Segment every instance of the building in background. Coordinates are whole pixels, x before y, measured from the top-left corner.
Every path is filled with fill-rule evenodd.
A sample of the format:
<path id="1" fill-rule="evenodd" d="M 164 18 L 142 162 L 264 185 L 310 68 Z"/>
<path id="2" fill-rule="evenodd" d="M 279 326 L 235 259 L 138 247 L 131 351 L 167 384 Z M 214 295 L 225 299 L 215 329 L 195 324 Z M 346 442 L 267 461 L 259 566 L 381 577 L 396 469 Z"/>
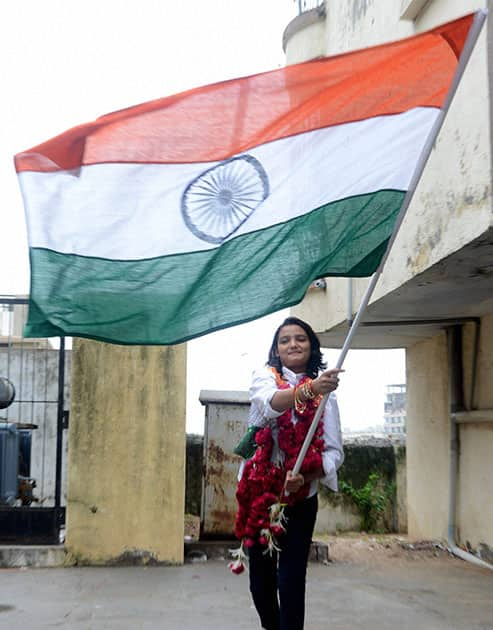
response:
<path id="1" fill-rule="evenodd" d="M 406 388 L 405 384 L 392 384 L 386 386 L 386 399 L 384 403 L 384 433 L 390 437 L 400 437 L 406 434 Z"/>
<path id="2" fill-rule="evenodd" d="M 459 543 L 467 542 L 476 550 L 493 549 L 493 506 L 490 481 L 493 477 L 493 386 L 493 289 L 492 126 L 493 59 L 489 53 L 493 40 L 492 23 L 483 28 L 392 250 L 355 339 L 353 348 L 406 348 L 408 524 L 411 537 L 437 539 L 454 536 Z M 492 0 L 332 0 L 302 13 L 286 26 L 283 40 L 288 64 L 380 44 L 413 35 L 487 6 L 493 16 Z M 369 282 L 365 279 L 328 278 L 325 288 L 310 292 L 292 313 L 311 323 L 325 348 L 341 348 L 352 317 Z M 459 433 L 460 449 L 450 448 Z"/>

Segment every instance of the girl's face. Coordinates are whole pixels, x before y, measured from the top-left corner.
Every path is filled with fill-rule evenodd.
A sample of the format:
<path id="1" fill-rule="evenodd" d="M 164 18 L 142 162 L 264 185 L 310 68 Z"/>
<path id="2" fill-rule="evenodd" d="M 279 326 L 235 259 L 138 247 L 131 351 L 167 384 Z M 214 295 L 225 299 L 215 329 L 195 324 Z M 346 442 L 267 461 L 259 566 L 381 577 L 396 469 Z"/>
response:
<path id="1" fill-rule="evenodd" d="M 277 353 L 280 359 L 282 365 L 297 373 L 305 372 L 308 364 L 311 352 L 311 346 L 309 338 L 306 332 L 299 325 L 286 325 L 281 328 L 279 333 L 277 345 Z"/>

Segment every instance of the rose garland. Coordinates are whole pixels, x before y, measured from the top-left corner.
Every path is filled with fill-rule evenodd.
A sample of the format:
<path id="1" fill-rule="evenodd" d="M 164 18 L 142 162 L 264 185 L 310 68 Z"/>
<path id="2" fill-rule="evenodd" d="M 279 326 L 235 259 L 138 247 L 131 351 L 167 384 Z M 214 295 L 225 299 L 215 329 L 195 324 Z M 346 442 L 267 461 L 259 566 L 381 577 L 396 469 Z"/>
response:
<path id="1" fill-rule="evenodd" d="M 277 419 L 279 448 L 284 452 L 285 458 L 282 466 L 271 462 L 273 443 L 272 430 L 268 427 L 259 430 L 256 435 L 257 448 L 253 457 L 246 462 L 236 493 L 238 508 L 235 524 L 235 535 L 241 542 L 240 548 L 231 552 L 235 560 L 228 565 L 234 573 L 240 573 L 244 570 L 246 558 L 244 547 L 250 547 L 257 543 L 266 547 L 266 552 L 279 551 L 277 539 L 285 530 L 283 508 L 307 497 L 310 485 L 304 484 L 299 491 L 285 496 L 284 489 L 286 471 L 293 469 L 297 458 L 322 397 L 316 396 L 296 406 L 298 423 L 292 424 L 292 410 L 288 409 Z M 322 437 L 323 423 L 321 420 L 299 471 L 304 474 L 317 470 L 322 466 L 322 454 L 324 443 Z M 278 389 L 286 389 L 290 386 L 279 375 L 276 370 L 272 369 L 275 374 Z M 303 390 L 312 380 L 304 376 L 295 388 Z M 295 402 L 297 398 L 295 390 Z"/>

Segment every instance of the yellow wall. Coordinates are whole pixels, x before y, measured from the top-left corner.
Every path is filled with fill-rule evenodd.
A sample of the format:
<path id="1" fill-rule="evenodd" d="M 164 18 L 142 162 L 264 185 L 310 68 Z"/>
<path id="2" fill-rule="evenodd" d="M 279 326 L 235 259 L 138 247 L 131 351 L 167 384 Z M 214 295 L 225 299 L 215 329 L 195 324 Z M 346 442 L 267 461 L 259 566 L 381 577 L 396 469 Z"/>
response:
<path id="1" fill-rule="evenodd" d="M 69 441 L 69 465 L 66 549 L 76 562 L 91 564 L 104 564 L 121 561 L 183 563 L 185 446 L 185 400 L 186 354 L 184 345 L 171 347 L 142 347 L 120 346 L 79 339 L 74 340 Z"/>
<path id="2" fill-rule="evenodd" d="M 482 542 L 493 548 L 493 505 L 492 494 L 493 472 L 493 423 L 481 423 L 480 422 L 460 425 L 460 456 L 459 465 L 457 519 L 459 541 L 463 543 L 467 541 L 475 548 Z M 493 409 L 493 314 L 481 318 L 480 342 L 476 375 L 476 384 L 472 406 L 477 409 Z M 471 361 L 473 353 L 473 325 L 468 325 L 464 335 L 464 377 L 466 395 L 470 390 Z"/>
<path id="3" fill-rule="evenodd" d="M 408 510 L 408 531 L 411 538 L 426 539 L 447 538 L 448 513 L 449 441 L 450 443 L 447 358 L 447 341 L 445 332 L 431 339 L 411 346 L 406 352 L 407 405 L 407 486 Z"/>
<path id="4" fill-rule="evenodd" d="M 446 332 L 409 348 L 406 353 L 407 369 L 407 433 L 408 523 L 409 535 L 414 538 L 443 539 L 447 537 L 448 514 L 450 449 L 448 360 Z M 493 510 L 492 491 L 493 469 L 493 423 L 475 423 L 458 424 L 460 443 L 457 482 L 457 509 L 456 513 L 457 543 L 462 544 L 469 543 L 475 550 L 481 542 L 493 548 Z M 493 314 L 482 317 L 473 407 L 480 410 L 493 409 Z M 466 405 L 470 405 L 471 373 L 474 340 L 472 323 L 464 328 L 464 389 Z"/>
<path id="5" fill-rule="evenodd" d="M 487 38 L 487 29 L 483 28 L 429 160 L 370 302 L 375 303 L 480 236 L 493 225 L 491 209 L 491 167 L 492 155 L 490 135 L 490 83 L 488 75 L 489 48 Z M 485 6 L 487 0 L 430 0 L 426 3 L 394 0 L 330 0 L 326 5 L 324 55 L 331 55 L 378 44 L 421 32 Z M 327 304 L 321 309 L 314 301 L 314 293 L 308 293 L 294 312 L 298 317 L 308 320 L 318 332 L 331 329 L 345 320 L 347 309 L 347 281 L 329 277 L 324 295 Z M 304 41 L 302 32 L 297 32 L 286 45 L 288 63 L 298 53 L 304 58 L 309 49 L 310 33 L 307 28 Z M 368 282 L 364 279 L 353 279 L 353 304 L 358 305 Z M 421 9 L 415 20 L 403 19 L 404 9 L 414 4 Z"/>

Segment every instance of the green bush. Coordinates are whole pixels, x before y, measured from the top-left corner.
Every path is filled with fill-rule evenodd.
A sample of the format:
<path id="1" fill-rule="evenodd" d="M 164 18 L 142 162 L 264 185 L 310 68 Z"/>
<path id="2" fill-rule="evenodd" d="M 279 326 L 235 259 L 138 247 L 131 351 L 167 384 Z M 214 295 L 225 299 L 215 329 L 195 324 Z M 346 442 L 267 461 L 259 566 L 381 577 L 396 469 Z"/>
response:
<path id="1" fill-rule="evenodd" d="M 385 529 L 383 525 L 383 517 L 387 508 L 392 501 L 395 494 L 395 483 L 386 482 L 379 473 L 373 472 L 369 476 L 364 486 L 358 489 L 354 488 L 352 484 L 342 479 L 339 484 L 339 491 L 352 499 L 362 516 L 361 527 L 362 531 L 380 533 Z"/>

